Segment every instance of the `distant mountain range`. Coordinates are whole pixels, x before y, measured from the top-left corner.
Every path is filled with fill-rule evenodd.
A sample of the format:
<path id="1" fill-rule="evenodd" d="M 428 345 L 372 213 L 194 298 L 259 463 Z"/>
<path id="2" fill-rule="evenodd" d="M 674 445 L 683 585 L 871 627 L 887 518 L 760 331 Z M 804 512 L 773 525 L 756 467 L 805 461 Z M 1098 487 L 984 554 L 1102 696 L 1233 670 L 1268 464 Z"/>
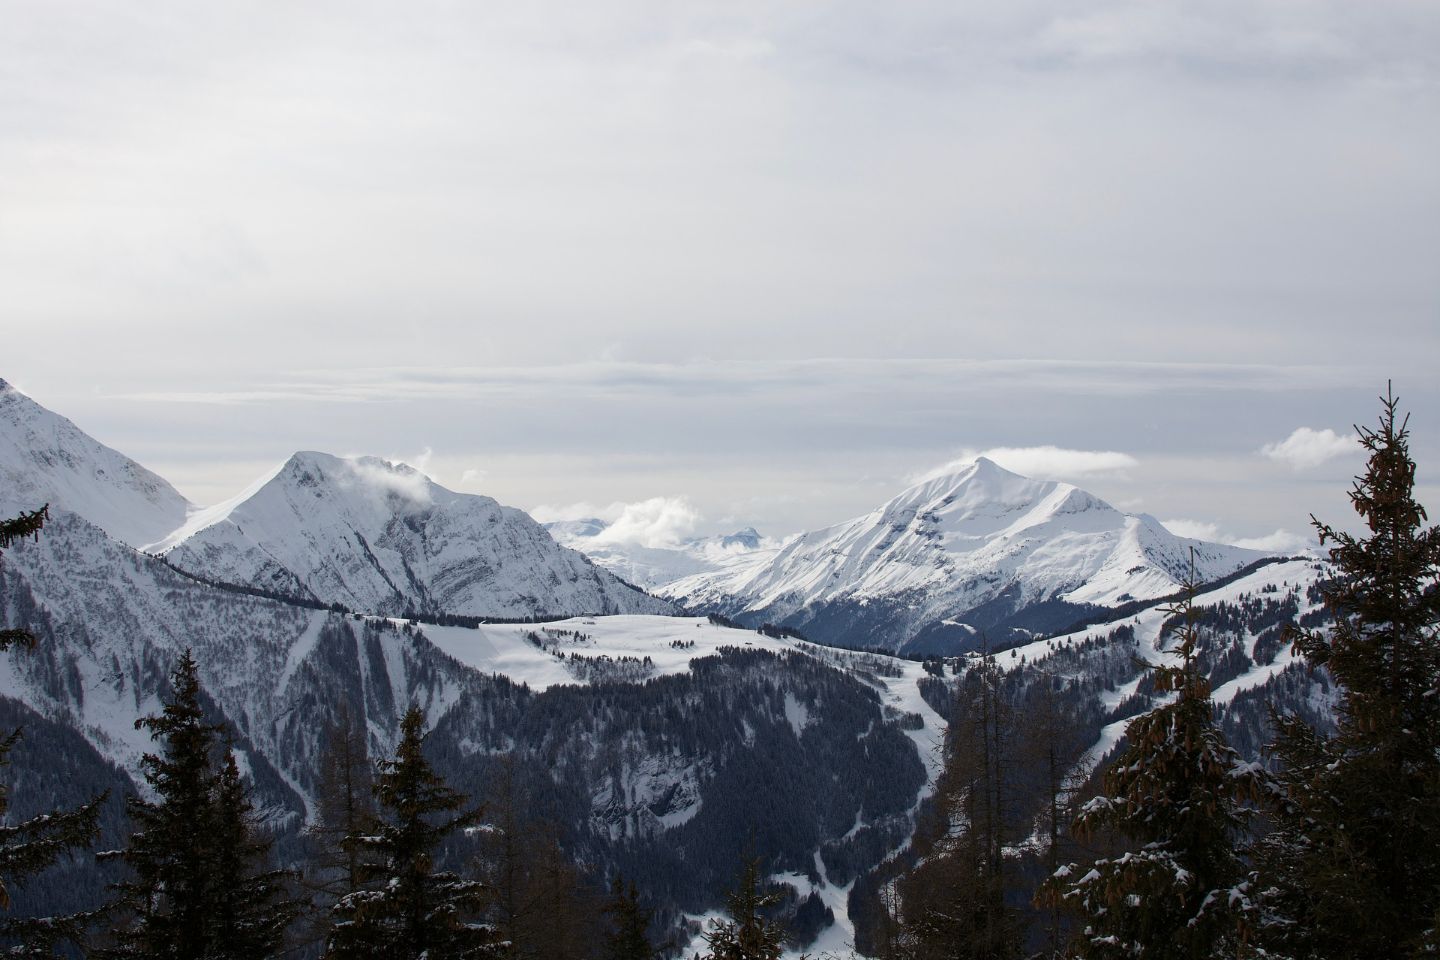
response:
<path id="1" fill-rule="evenodd" d="M 748 842 L 804 897 L 814 892 L 836 916 L 811 949 L 843 952 L 856 936 L 850 910 L 872 869 L 905 845 L 933 781 L 955 676 L 967 669 L 965 656 L 927 663 L 849 651 L 677 614 L 683 604 L 749 624 L 795 625 L 813 640 L 850 646 L 951 653 L 1021 643 L 996 660 L 1019 687 L 1058 679 L 1096 758 L 1114 748 L 1127 719 L 1154 701 L 1137 660 L 1169 656 L 1169 619 L 1154 599 L 1174 592 L 1194 553 L 1197 579 L 1234 581 L 1203 594 L 1210 639 L 1201 658 L 1228 733 L 1256 756 L 1271 705 L 1325 715 L 1326 680 L 1303 669 L 1280 638 L 1286 622 L 1316 622 L 1318 562 L 1270 563 L 1263 554 L 1175 537 L 1150 517 L 1126 515 L 1068 484 L 1026 480 L 984 459 L 920 482 L 867 516 L 777 543 L 751 530 L 645 551 L 608 538 L 600 520 L 542 525 L 490 498 L 450 492 L 408 466 L 301 452 L 227 503 L 197 510 L 166 481 L 0 381 L 0 517 L 49 503 L 52 515 L 37 541 L 12 544 L 0 563 L 2 622 L 32 628 L 39 645 L 0 656 L 0 716 L 27 731 L 8 768 L 15 816 L 35 812 L 38 803 L 114 788 L 103 844 L 123 842 L 120 794 L 139 787 L 141 754 L 153 746 L 134 720 L 159 709 L 178 652 L 194 650 L 212 719 L 229 729 L 261 813 L 291 856 L 313 802 L 325 731 L 343 705 L 365 724 L 374 758 L 393 750 L 399 713 L 411 702 L 427 710 L 436 764 L 455 785 L 483 798 L 502 755 L 545 807 L 575 858 L 635 878 L 671 919 L 716 907 Z M 81 908 L 97 884 L 93 866 L 76 860 L 45 885 L 16 895 L 19 912 Z M 563 622 L 469 627 L 465 618 L 571 618 Z M 1095 625 L 1051 637 L 1080 619 Z"/>

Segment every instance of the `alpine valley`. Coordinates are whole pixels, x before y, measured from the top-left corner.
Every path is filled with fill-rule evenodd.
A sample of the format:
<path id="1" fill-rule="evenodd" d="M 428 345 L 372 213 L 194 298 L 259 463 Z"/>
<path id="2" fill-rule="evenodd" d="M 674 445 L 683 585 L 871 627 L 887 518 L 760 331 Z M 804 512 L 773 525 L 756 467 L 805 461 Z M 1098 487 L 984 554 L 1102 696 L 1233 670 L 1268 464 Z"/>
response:
<path id="1" fill-rule="evenodd" d="M 751 531 L 664 548 L 633 548 L 606 537 L 600 520 L 544 525 L 487 497 L 452 492 L 405 464 L 301 451 L 227 503 L 200 509 L 150 471 L 0 380 L 0 517 L 49 504 L 49 519 L 38 538 L 11 546 L 0 565 L 0 623 L 31 629 L 39 643 L 0 655 L 0 722 L 26 729 L 6 771 L 15 817 L 110 790 L 101 844 L 124 843 L 123 795 L 143 790 L 141 756 L 154 745 L 135 720 L 158 711 L 180 652 L 193 651 L 213 721 L 224 725 L 283 860 L 303 856 L 302 829 L 314 815 L 324 734 L 344 710 L 362 721 L 372 759 L 390 755 L 407 705 L 425 710 L 428 754 L 450 784 L 555 834 L 567 856 L 596 877 L 631 877 L 673 928 L 717 911 L 746 849 L 762 857 L 771 876 L 786 885 L 797 954 L 875 950 L 879 888 L 906 861 L 916 829 L 927 821 L 957 687 L 985 654 L 1003 671 L 1015 699 L 1057 694 L 1090 761 L 1113 752 L 1128 720 L 1160 700 L 1139 662 L 1171 659 L 1176 621 L 1167 611 L 1193 566 L 1205 640 L 1200 655 L 1223 727 L 1241 752 L 1258 759 L 1272 703 L 1325 724 L 1331 702 L 1326 676 L 1306 671 L 1279 637 L 1286 623 L 1316 623 L 1322 564 L 1176 537 L 1150 516 L 1129 516 L 1070 484 L 1024 478 L 983 459 L 934 474 L 862 517 L 776 542 Z M 102 867 L 87 858 L 65 864 L 13 894 L 17 911 L 38 915 L 93 906 Z M 476 854 L 462 843 L 445 854 L 457 863 Z M 1038 818 L 1038 805 L 1018 803 L 1016 818 Z M 1016 842 L 1017 858 L 1040 841 Z"/>

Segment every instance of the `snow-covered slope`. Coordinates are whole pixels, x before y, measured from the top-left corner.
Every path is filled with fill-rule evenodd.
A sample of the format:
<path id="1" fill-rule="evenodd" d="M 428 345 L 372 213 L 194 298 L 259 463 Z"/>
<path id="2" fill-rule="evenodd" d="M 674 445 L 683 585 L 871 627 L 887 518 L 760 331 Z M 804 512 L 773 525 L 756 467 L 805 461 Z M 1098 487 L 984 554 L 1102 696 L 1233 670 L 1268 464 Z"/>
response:
<path id="1" fill-rule="evenodd" d="M 978 631 L 990 631 L 992 641 L 1007 641 L 1015 629 L 1063 626 L 1090 606 L 1107 606 L 1171 594 L 1186 575 L 1193 547 L 1197 579 L 1203 582 L 1225 576 L 1265 556 L 1259 552 L 1176 537 L 1150 516 L 1129 516 L 1068 483 L 1028 480 L 982 457 L 968 466 L 921 481 L 867 516 L 790 539 L 768 561 L 687 577 L 660 591 L 689 605 L 718 609 L 730 615 L 807 627 L 816 637 L 854 645 L 941 650 L 963 648 Z"/>
<path id="2" fill-rule="evenodd" d="M 640 592 L 558 543 L 524 512 L 500 505 L 489 497 L 451 492 L 409 466 L 371 457 L 346 458 L 302 451 L 235 499 L 201 512 L 152 548 L 178 567 L 213 580 L 254 586 L 370 612 L 397 614 L 409 610 L 477 616 L 524 617 L 545 614 L 669 613 L 671 604 Z"/>
<path id="3" fill-rule="evenodd" d="M 191 504 L 166 481 L 129 458 L 91 438 L 68 419 L 52 412 L 0 379 L 0 515 L 9 516 L 21 510 L 37 508 L 47 503 L 83 516 L 115 538 L 135 547 L 158 539 L 184 522 Z"/>
<path id="4" fill-rule="evenodd" d="M 675 546 L 648 546 L 608 537 L 609 526 L 604 520 L 588 518 L 547 522 L 544 526 L 558 542 L 580 552 L 626 581 L 654 590 L 685 577 L 731 569 L 760 562 L 772 556 L 779 545 L 777 541 L 766 538 L 750 527 L 728 535 L 687 539 Z"/>

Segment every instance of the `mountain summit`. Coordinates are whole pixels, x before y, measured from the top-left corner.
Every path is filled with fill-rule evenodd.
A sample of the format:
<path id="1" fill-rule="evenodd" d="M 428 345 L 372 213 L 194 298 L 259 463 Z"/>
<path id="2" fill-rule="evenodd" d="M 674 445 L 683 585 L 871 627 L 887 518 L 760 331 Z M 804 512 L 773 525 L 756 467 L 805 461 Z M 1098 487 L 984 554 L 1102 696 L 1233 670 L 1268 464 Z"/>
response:
<path id="1" fill-rule="evenodd" d="M 856 646 L 875 646 L 919 652 L 953 652 L 978 646 L 982 632 L 994 646 L 1068 625 L 1096 609 L 1173 593 L 1187 574 L 1191 547 L 1195 550 L 1196 577 L 1203 582 L 1220 578 L 1264 557 L 1263 553 L 1177 537 L 1149 516 L 1129 516 L 1072 484 L 1026 478 L 984 458 L 926 477 L 866 516 L 791 538 L 774 554 L 755 563 L 689 577 L 666 586 L 662 592 L 692 606 L 715 609 L 746 621 L 764 621 L 800 627 L 818 639 Z"/>
<path id="2" fill-rule="evenodd" d="M 178 568 L 210 578 L 380 613 L 424 612 L 499 617 L 571 614 L 666 613 L 672 609 L 669 603 L 646 595 L 558 543 L 528 515 L 487 497 L 450 491 L 411 466 L 372 457 L 343 458 L 316 452 L 300 452 L 234 499 L 199 513 L 154 548 Z"/>

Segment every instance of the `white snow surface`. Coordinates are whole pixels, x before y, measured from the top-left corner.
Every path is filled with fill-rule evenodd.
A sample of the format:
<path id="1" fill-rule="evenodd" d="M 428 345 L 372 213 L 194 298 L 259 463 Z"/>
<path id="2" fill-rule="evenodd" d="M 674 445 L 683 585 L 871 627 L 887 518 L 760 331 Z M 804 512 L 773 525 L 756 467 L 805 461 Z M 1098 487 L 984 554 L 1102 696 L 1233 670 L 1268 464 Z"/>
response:
<path id="1" fill-rule="evenodd" d="M 250 585 L 373 613 L 400 613 L 409 607 L 476 616 L 512 617 L 572 613 L 668 613 L 672 605 L 631 588 L 574 551 L 561 547 L 529 515 L 487 497 L 450 491 L 411 467 L 372 457 L 343 458 L 316 452 L 300 452 L 235 498 L 199 513 L 151 547 L 181 568 L 218 581 Z"/>
<path id="2" fill-rule="evenodd" d="M 1261 552 L 1177 537 L 1151 517 L 1126 515 L 1098 498 L 1065 482 L 1032 480 L 1005 470 L 983 456 L 969 465 L 918 483 L 866 516 L 789 539 L 772 556 L 681 579 L 659 591 L 693 605 L 716 604 L 783 617 L 801 609 L 831 602 L 905 598 L 919 624 L 955 617 L 1014 588 L 1024 604 L 1053 599 L 1105 605 L 1159 597 L 1175 591 L 1187 571 L 1192 546 L 1195 552 L 1196 575 L 1201 581 L 1215 580 L 1267 555 Z"/>
<path id="3" fill-rule="evenodd" d="M 45 504 L 80 515 L 116 539 L 135 547 L 149 543 L 183 523 L 193 506 L 166 481 L 134 461 L 90 437 L 68 419 L 50 411 L 0 379 L 0 516 L 12 516 L 22 510 L 34 510 Z"/>

